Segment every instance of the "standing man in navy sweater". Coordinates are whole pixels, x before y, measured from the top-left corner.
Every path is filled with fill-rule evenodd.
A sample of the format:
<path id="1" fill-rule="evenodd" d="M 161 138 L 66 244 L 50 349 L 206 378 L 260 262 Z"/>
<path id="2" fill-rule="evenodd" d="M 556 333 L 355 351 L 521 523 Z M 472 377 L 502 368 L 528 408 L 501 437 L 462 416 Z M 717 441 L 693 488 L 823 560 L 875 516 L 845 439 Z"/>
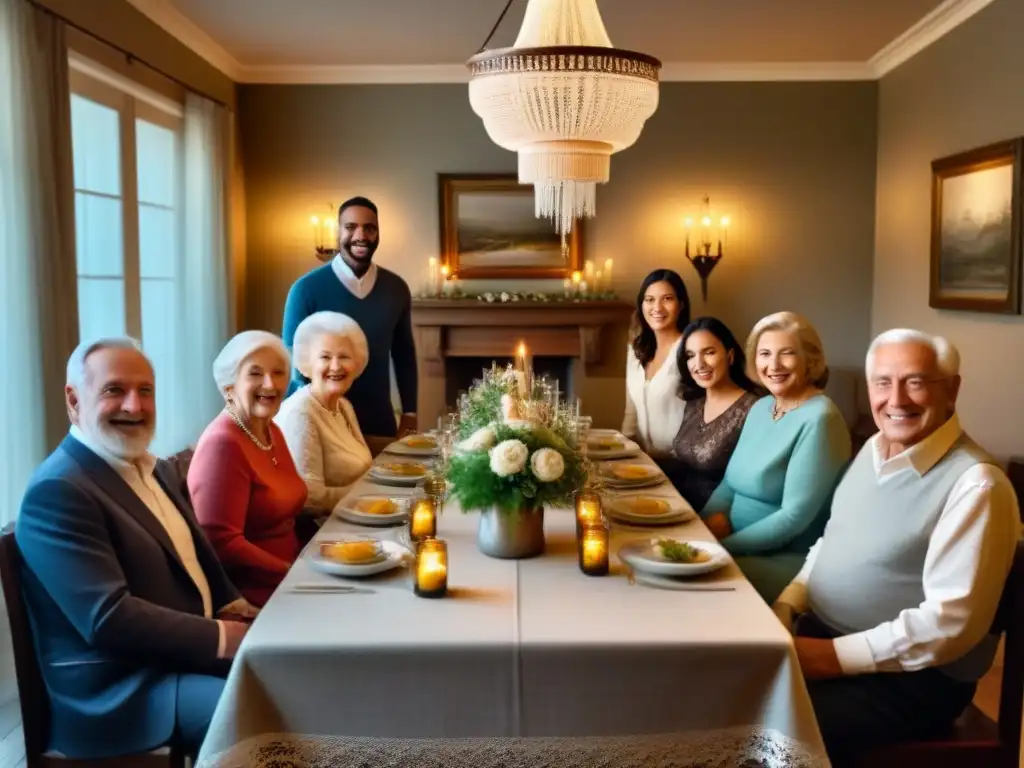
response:
<path id="1" fill-rule="evenodd" d="M 411 293 L 405 281 L 396 274 L 373 263 L 373 256 L 379 244 L 378 209 L 374 203 L 364 197 L 356 197 L 343 202 L 338 211 L 338 255 L 330 262 L 304 275 L 290 289 L 285 306 L 282 338 L 291 351 L 296 329 L 303 319 L 317 311 L 331 311 L 348 315 L 358 323 L 368 339 L 369 362 L 363 374 L 356 379 L 347 395 L 371 449 L 378 449 L 398 435 L 416 432 L 417 373 L 415 347 L 411 323 Z M 390 364 L 392 359 L 402 408 L 400 423 L 396 424 L 390 396 Z M 288 394 L 309 382 L 294 370 Z"/>

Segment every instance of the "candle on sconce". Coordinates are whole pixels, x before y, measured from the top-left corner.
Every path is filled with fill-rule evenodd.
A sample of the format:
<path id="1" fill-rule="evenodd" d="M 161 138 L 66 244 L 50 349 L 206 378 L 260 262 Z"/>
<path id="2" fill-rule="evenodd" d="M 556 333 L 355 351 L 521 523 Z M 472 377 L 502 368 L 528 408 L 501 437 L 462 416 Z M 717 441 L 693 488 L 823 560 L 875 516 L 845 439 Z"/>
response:
<path id="1" fill-rule="evenodd" d="M 578 539 L 578 548 L 579 566 L 583 573 L 589 576 L 603 576 L 609 573 L 609 526 L 603 521 L 599 521 L 582 529 Z"/>
<path id="2" fill-rule="evenodd" d="M 584 275 L 586 282 L 593 283 L 594 276 L 595 272 L 594 262 L 591 260 L 586 260 L 584 266 Z"/>
<path id="3" fill-rule="evenodd" d="M 721 255 L 723 245 L 727 245 L 727 241 L 728 229 L 731 223 L 731 220 L 729 216 L 722 216 L 720 220 L 720 236 L 718 246 L 719 255 Z"/>
<path id="4" fill-rule="evenodd" d="M 323 241 L 322 246 L 326 249 L 333 250 L 337 248 L 337 223 L 334 219 L 328 218 L 323 219 Z"/>
<path id="5" fill-rule="evenodd" d="M 440 271 L 442 283 L 442 293 L 446 296 L 450 295 L 452 289 L 449 283 L 450 267 L 446 263 L 440 266 Z"/>
<path id="6" fill-rule="evenodd" d="M 582 275 L 580 271 L 577 270 L 572 272 L 571 280 L 574 287 L 574 292 L 578 295 L 580 292 L 580 287 L 582 279 Z"/>
<path id="7" fill-rule="evenodd" d="M 612 283 L 613 277 L 613 258 L 609 258 L 605 260 L 604 271 L 605 289 L 609 291 L 613 289 Z"/>
<path id="8" fill-rule="evenodd" d="M 447 577 L 448 563 L 446 542 L 438 539 L 429 538 L 417 543 L 416 550 L 414 572 L 414 592 L 418 597 L 434 598 L 443 596 L 447 591 Z"/>
<path id="9" fill-rule="evenodd" d="M 429 496 L 414 499 L 409 519 L 409 529 L 410 539 L 415 542 L 436 536 L 437 524 L 435 500 Z"/>

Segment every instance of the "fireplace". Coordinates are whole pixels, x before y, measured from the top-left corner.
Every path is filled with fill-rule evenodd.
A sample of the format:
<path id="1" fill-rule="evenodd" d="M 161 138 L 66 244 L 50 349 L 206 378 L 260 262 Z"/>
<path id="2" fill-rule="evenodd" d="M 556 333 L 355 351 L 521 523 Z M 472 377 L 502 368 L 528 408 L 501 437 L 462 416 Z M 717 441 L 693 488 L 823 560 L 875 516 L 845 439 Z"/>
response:
<path id="1" fill-rule="evenodd" d="M 494 359 L 501 366 L 510 362 L 516 346 L 522 341 L 527 344 L 533 357 L 535 373 L 546 373 L 558 380 L 563 391 L 585 399 L 590 375 L 600 376 L 605 357 L 611 357 L 611 370 L 604 373 L 621 380 L 625 332 L 633 309 L 629 305 L 617 302 L 535 303 L 489 304 L 464 300 L 414 299 L 413 304 L 413 324 L 416 337 L 419 374 L 419 418 L 423 426 L 435 424 L 439 416 L 456 403 L 459 392 L 466 389 Z M 609 355 L 610 344 L 620 342 L 623 351 L 616 355 Z"/>

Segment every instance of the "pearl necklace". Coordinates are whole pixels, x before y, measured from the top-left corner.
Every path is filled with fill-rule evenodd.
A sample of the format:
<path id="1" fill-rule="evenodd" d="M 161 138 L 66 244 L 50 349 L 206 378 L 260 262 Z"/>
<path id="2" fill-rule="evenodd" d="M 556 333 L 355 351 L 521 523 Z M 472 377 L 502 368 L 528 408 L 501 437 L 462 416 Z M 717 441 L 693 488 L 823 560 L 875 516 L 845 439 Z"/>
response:
<path id="1" fill-rule="evenodd" d="M 255 435 L 235 412 L 230 405 L 225 408 L 236 424 L 261 451 L 273 451 L 273 445 L 272 440 L 267 444 L 262 443 Z M 273 454 L 270 458 L 273 465 L 277 467 L 277 461 Z"/>

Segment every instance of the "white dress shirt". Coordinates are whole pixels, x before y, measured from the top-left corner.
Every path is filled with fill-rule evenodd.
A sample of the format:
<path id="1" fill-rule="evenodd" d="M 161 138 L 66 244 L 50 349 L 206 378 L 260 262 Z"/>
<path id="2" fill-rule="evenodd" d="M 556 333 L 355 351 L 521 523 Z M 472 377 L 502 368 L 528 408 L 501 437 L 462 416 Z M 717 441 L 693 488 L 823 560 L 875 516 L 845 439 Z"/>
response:
<path id="1" fill-rule="evenodd" d="M 212 618 L 214 608 L 209 584 L 201 565 L 198 560 L 191 529 L 176 506 L 153 476 L 157 458 L 147 453 L 135 462 L 129 462 L 108 452 L 101 446 L 88 438 L 76 424 L 70 428 L 70 435 L 102 459 L 123 478 L 131 489 L 164 528 L 181 562 L 200 593 L 205 617 Z M 219 633 L 218 658 L 223 656 L 225 639 L 223 626 L 218 622 Z"/>
<path id="2" fill-rule="evenodd" d="M 674 440 L 682 422 L 685 403 L 679 395 L 680 379 L 677 356 L 681 338 L 673 344 L 661 366 L 649 380 L 643 367 L 635 355 L 631 345 L 627 350 L 626 373 L 626 405 L 622 431 L 624 435 L 637 441 L 645 451 L 654 456 L 666 456 L 671 454 Z"/>
<path id="3" fill-rule="evenodd" d="M 925 599 L 920 605 L 902 611 L 896 617 L 868 630 L 836 638 L 833 643 L 842 669 L 847 675 L 877 672 L 915 671 L 950 661 L 944 649 L 961 637 L 983 638 L 991 626 L 1022 530 L 1017 499 L 1010 481 L 1000 469 L 989 464 L 976 464 L 966 471 L 953 486 L 930 539 L 922 573 Z M 871 450 L 876 477 L 880 486 L 899 473 L 912 472 L 922 476 L 943 458 L 963 432 L 956 414 L 929 437 L 896 456 L 886 459 L 880 433 L 875 435 L 862 450 Z M 803 568 L 778 599 L 799 614 L 808 608 L 807 586 L 821 543 L 820 538 L 809 551 Z"/>
<path id="4" fill-rule="evenodd" d="M 358 299 L 365 299 L 374 288 L 377 277 L 378 267 L 372 261 L 365 274 L 358 278 L 339 253 L 332 261 L 332 269 L 343 286 Z"/>
<path id="5" fill-rule="evenodd" d="M 330 511 L 341 501 L 372 464 L 372 457 L 360 429 L 352 405 L 344 398 L 340 398 L 334 411 L 329 411 L 312 394 L 308 385 L 299 389 L 286 399 L 275 419 L 282 431 L 298 471 L 305 481 L 308 491 L 307 505 L 315 509 Z"/>

